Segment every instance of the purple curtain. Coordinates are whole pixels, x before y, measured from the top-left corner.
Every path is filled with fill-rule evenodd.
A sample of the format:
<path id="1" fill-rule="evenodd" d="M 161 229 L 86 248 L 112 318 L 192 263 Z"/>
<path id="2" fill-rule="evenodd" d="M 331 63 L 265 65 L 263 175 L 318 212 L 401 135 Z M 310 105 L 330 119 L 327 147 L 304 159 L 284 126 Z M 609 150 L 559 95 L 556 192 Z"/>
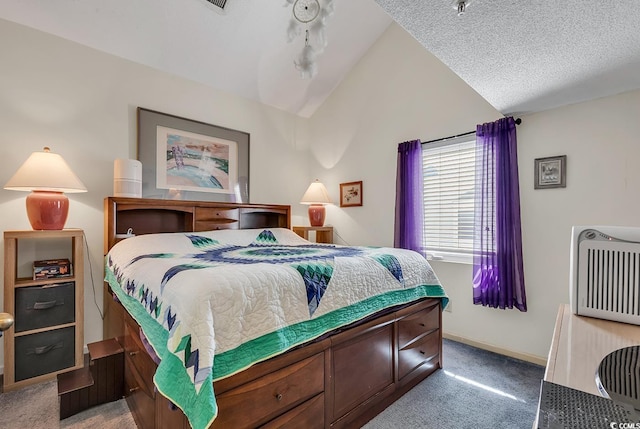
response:
<path id="1" fill-rule="evenodd" d="M 523 312 L 527 310 L 524 280 L 517 154 L 516 125 L 513 117 L 507 117 L 492 123 L 487 123 L 477 126 L 476 137 L 476 179 L 474 235 L 473 298 L 475 304 L 503 309 L 515 307 Z"/>
<path id="2" fill-rule="evenodd" d="M 398 145 L 396 191 L 394 247 L 408 249 L 416 251 L 424 255 L 423 246 L 423 221 L 424 217 L 423 206 L 423 183 L 422 148 L 420 140 L 415 140 L 402 143 Z"/>

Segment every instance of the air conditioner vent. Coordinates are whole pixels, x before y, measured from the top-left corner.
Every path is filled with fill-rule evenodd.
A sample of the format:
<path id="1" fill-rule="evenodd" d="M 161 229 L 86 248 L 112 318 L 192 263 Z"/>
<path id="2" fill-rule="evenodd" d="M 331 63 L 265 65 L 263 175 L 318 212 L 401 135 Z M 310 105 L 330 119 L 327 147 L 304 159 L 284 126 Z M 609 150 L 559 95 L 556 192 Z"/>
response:
<path id="1" fill-rule="evenodd" d="M 226 13 L 228 9 L 228 4 L 231 2 L 228 0 L 203 0 L 205 4 L 215 11 L 222 13 Z"/>
<path id="2" fill-rule="evenodd" d="M 640 229 L 636 228 L 606 227 L 588 228 L 574 227 L 572 232 L 571 303 L 572 309 L 575 314 L 640 325 L 640 241 L 638 237 Z"/>
<path id="3" fill-rule="evenodd" d="M 205 0 L 207 1 L 213 5 L 218 7 L 222 9 L 224 9 L 227 2 L 226 0 Z"/>

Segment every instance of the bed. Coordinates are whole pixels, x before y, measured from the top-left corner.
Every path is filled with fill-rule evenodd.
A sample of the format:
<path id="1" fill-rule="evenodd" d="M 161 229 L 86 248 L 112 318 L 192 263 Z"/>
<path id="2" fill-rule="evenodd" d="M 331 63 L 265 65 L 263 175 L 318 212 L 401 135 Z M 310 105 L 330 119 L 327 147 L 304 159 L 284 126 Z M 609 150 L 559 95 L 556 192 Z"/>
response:
<path id="1" fill-rule="evenodd" d="M 125 395 L 137 425 L 142 429 L 163 428 L 291 427 L 320 428 L 359 427 L 442 365 L 441 310 L 448 300 L 429 264 L 418 254 L 400 249 L 343 246 L 309 243 L 291 231 L 290 206 L 243 204 L 106 197 L 105 202 L 105 309 L 104 338 L 118 338 L 125 351 Z"/>

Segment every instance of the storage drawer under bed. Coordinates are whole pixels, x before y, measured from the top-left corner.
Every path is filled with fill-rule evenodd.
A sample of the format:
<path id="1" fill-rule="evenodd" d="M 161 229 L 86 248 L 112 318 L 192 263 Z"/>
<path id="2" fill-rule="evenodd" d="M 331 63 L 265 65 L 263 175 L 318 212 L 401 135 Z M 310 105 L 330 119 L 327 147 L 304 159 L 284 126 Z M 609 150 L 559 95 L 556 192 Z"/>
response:
<path id="1" fill-rule="evenodd" d="M 153 379 L 157 366 L 147 352 L 140 337 L 140 329 L 127 313 L 125 328 L 125 332 L 123 346 L 125 354 L 125 365 L 129 370 L 130 375 L 135 377 L 135 381 L 131 380 L 127 380 L 128 384 L 135 385 L 140 388 L 151 398 L 155 398 L 155 387 L 153 383 Z"/>
<path id="2" fill-rule="evenodd" d="M 399 350 L 398 363 L 398 375 L 399 379 L 403 378 L 419 367 L 438 355 L 439 351 L 439 346 L 440 340 L 439 335 L 439 331 L 433 331 L 433 332 L 413 343 L 404 348 Z"/>
<path id="3" fill-rule="evenodd" d="M 435 304 L 407 316 L 398 321 L 398 345 L 400 349 L 405 348 L 408 344 L 417 340 L 418 338 L 427 334 L 434 330 L 438 329 L 440 317 L 440 306 L 435 303 Z"/>
<path id="4" fill-rule="evenodd" d="M 219 408 L 224 411 L 219 413 L 211 428 L 221 428 L 236 427 L 241 428 L 256 427 L 267 422 L 275 417 L 284 413 L 324 390 L 324 353 L 319 353 L 285 368 L 276 371 L 221 394 L 216 397 Z M 323 408 L 324 403 L 320 400 L 320 404 Z"/>

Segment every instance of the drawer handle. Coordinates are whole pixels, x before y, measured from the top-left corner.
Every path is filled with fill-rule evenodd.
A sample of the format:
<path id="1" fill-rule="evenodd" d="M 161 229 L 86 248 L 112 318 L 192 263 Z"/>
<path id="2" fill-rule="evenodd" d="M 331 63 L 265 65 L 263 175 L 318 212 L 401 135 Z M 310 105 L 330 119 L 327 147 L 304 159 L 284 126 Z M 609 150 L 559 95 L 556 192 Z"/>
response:
<path id="1" fill-rule="evenodd" d="M 281 401 L 283 397 L 284 396 L 280 393 L 279 393 L 275 395 L 275 397 L 277 401 Z"/>
<path id="2" fill-rule="evenodd" d="M 36 355 L 40 355 L 45 354 L 54 349 L 64 348 L 62 347 L 64 346 L 62 342 L 45 346 L 35 347 L 32 349 L 27 350 L 26 353 L 28 355 L 34 354 Z"/>
<path id="3" fill-rule="evenodd" d="M 53 307 L 56 306 L 57 302 L 56 300 L 52 300 L 54 301 L 40 302 L 35 302 L 33 306 L 34 311 L 35 310 L 45 310 Z"/>
<path id="4" fill-rule="evenodd" d="M 34 350 L 36 355 L 39 355 L 44 354 L 48 352 L 54 348 L 54 345 L 50 345 L 46 346 L 36 347 Z"/>
<path id="5" fill-rule="evenodd" d="M 138 387 L 134 387 L 129 389 L 129 393 L 132 393 L 138 390 L 139 390 L 140 387 L 136 386 Z"/>
<path id="6" fill-rule="evenodd" d="M 421 350 L 420 351 L 419 350 L 420 354 L 425 355 L 425 352 Z"/>
<path id="7" fill-rule="evenodd" d="M 133 357 L 139 353 L 139 351 L 130 351 L 129 354 L 129 356 Z"/>
<path id="8" fill-rule="evenodd" d="M 425 323 L 419 323 L 419 326 L 424 327 L 426 326 Z"/>

